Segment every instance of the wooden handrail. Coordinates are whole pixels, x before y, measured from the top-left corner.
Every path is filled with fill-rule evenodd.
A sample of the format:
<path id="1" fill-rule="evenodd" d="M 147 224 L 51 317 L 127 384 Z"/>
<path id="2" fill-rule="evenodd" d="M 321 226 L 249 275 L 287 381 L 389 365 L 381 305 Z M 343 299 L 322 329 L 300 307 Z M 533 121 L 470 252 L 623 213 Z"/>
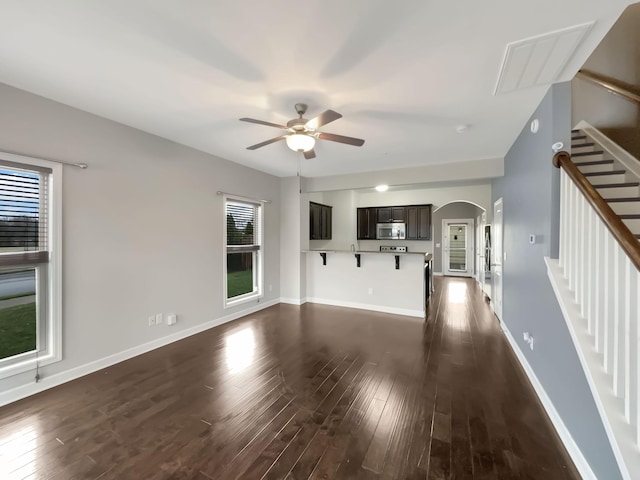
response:
<path id="1" fill-rule="evenodd" d="M 562 167 L 597 213 L 613 236 L 638 270 L 640 270 L 640 243 L 629 229 L 612 209 L 609 205 L 574 164 L 569 153 L 565 151 L 560 151 L 553 156 L 553 165 L 558 168 Z"/>
<path id="2" fill-rule="evenodd" d="M 592 83 L 605 89 L 612 93 L 622 97 L 630 101 L 640 104 L 640 94 L 631 90 L 629 87 L 623 85 L 619 82 L 601 75 L 585 70 L 580 70 L 576 75 L 576 77 Z"/>

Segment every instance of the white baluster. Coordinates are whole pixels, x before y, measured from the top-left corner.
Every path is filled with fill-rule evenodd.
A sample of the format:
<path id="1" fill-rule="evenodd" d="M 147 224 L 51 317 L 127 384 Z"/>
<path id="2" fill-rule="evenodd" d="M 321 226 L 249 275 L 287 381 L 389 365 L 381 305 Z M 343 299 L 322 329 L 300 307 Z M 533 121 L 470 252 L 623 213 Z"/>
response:
<path id="1" fill-rule="evenodd" d="M 604 345 L 604 368 L 606 373 L 613 374 L 614 344 L 615 335 L 613 335 L 615 319 L 615 265 L 615 241 L 608 230 L 605 233 L 605 250 L 606 280 L 606 284 L 603 292 L 605 304 L 603 321 L 604 321 L 603 327 L 604 335 L 603 341 Z"/>
<path id="2" fill-rule="evenodd" d="M 635 335 L 631 337 L 634 346 L 633 350 L 635 353 L 635 372 L 634 376 L 635 386 L 635 399 L 634 403 L 635 407 L 636 445 L 640 447 L 640 271 L 636 270 L 635 275 L 635 289 L 634 287 L 635 294 L 633 295 L 635 308 L 632 321 L 635 325 Z"/>
<path id="3" fill-rule="evenodd" d="M 604 353 L 604 325 L 605 297 L 607 289 L 606 247 L 605 240 L 606 231 L 602 220 L 598 217 L 596 223 L 596 235 L 597 253 L 595 259 L 597 266 L 597 286 L 595 324 L 595 346 L 598 353 Z"/>
<path id="4" fill-rule="evenodd" d="M 585 309 L 586 297 L 585 293 L 586 285 L 587 269 L 589 260 L 587 252 L 588 222 L 588 213 L 590 209 L 585 196 L 581 195 L 580 200 L 581 208 L 579 222 L 580 222 L 579 229 L 579 256 L 578 296 L 581 316 L 584 318 L 586 317 L 586 307 Z"/>
<path id="5" fill-rule="evenodd" d="M 613 260 L 614 278 L 614 315 L 612 324 L 613 328 L 613 389 L 615 394 L 622 399 L 625 395 L 624 386 L 624 320 L 623 316 L 624 310 L 624 275 L 623 260 L 624 254 L 616 240 L 614 242 Z"/>
<path id="6" fill-rule="evenodd" d="M 588 207 L 587 245 L 586 286 L 586 309 L 585 313 L 587 320 L 587 330 L 590 335 L 594 335 L 594 322 L 596 290 L 596 277 L 595 272 L 596 268 L 596 264 L 595 260 L 596 256 L 595 248 L 596 238 L 596 230 L 595 213 L 592 207 Z"/>
<path id="7" fill-rule="evenodd" d="M 575 287 L 575 277 L 574 273 L 575 257 L 575 239 L 576 235 L 575 230 L 576 224 L 575 226 L 576 205 L 575 198 L 576 200 L 575 192 L 576 190 L 574 185 L 571 185 L 570 192 L 570 211 L 569 224 L 570 228 L 569 235 L 569 258 L 568 271 L 569 287 L 572 292 Z"/>
<path id="8" fill-rule="evenodd" d="M 559 239 L 560 237 L 559 246 L 559 267 L 564 271 L 566 250 L 565 246 L 566 236 L 566 227 L 565 225 L 567 216 L 566 215 L 566 200 L 565 196 L 566 192 L 566 175 L 563 169 L 560 169 L 560 202 Z"/>
<path id="9" fill-rule="evenodd" d="M 635 268 L 628 256 L 623 253 L 624 304 L 623 314 L 624 332 L 624 356 L 625 400 L 625 417 L 630 424 L 636 425 L 635 416 L 632 407 L 636 394 L 637 394 L 632 374 L 632 370 L 634 363 L 634 357 L 637 352 L 632 352 L 632 338 L 637 336 L 636 323 L 633 318 L 635 307 L 633 302 L 637 303 L 637 298 L 633 298 L 636 288 L 635 284 L 636 276 L 631 274 L 635 272 Z"/>

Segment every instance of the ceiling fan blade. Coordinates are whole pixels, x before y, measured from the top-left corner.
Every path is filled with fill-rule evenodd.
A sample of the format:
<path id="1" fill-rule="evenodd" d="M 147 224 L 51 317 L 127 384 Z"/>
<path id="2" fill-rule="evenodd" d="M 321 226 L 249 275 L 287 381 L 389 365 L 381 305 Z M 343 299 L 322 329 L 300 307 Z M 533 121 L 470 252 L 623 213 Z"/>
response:
<path id="1" fill-rule="evenodd" d="M 362 146 L 365 141 L 361 139 L 350 137 L 329 133 L 323 133 L 321 132 L 317 134 L 318 138 L 346 144 L 354 146 Z"/>
<path id="2" fill-rule="evenodd" d="M 314 118 L 308 121 L 305 125 L 308 129 L 314 130 L 319 128 L 342 117 L 342 115 L 332 110 L 326 110 L 326 111 Z"/>
<path id="3" fill-rule="evenodd" d="M 270 144 L 273 143 L 283 140 L 288 136 L 286 135 L 281 135 L 283 136 L 276 137 L 266 141 L 247 147 L 248 150 L 254 150 Z"/>
<path id="4" fill-rule="evenodd" d="M 288 127 L 281 125 L 268 122 L 260 120 L 249 118 L 241 118 L 238 120 L 242 121 L 247 122 L 264 125 L 273 127 L 286 130 L 288 129 Z"/>
<path id="5" fill-rule="evenodd" d="M 311 150 L 304 152 L 303 151 L 304 157 L 304 158 L 308 160 L 311 159 L 316 158 L 316 155 L 314 150 L 312 148 Z"/>

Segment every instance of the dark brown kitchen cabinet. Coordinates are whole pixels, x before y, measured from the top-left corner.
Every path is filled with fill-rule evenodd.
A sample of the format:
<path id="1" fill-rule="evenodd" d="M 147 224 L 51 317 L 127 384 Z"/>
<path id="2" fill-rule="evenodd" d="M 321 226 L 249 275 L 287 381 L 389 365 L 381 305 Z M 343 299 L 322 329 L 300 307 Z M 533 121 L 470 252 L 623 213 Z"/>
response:
<path id="1" fill-rule="evenodd" d="M 407 218 L 406 219 L 406 240 L 431 240 L 431 205 L 417 205 L 415 206 L 408 206 L 406 209 Z"/>
<path id="2" fill-rule="evenodd" d="M 405 222 L 405 206 L 399 207 L 377 207 L 377 223 L 400 223 Z"/>
<path id="3" fill-rule="evenodd" d="M 332 208 L 333 207 L 313 202 L 309 202 L 310 238 L 312 240 L 327 240 L 332 238 Z"/>
<path id="4" fill-rule="evenodd" d="M 357 240 L 369 239 L 371 240 L 376 239 L 377 208 L 357 208 Z"/>

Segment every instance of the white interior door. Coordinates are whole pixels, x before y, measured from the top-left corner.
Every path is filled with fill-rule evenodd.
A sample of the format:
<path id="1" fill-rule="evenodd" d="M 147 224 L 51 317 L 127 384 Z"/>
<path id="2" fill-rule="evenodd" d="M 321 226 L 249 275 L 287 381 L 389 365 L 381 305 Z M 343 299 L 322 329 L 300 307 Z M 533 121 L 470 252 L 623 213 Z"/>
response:
<path id="1" fill-rule="evenodd" d="M 492 232 L 492 261 L 491 265 L 493 272 L 492 271 L 493 286 L 491 294 L 491 301 L 495 314 L 502 321 L 502 292 L 503 286 L 502 270 L 504 254 L 503 251 L 503 199 L 499 198 L 494 204 L 494 220 Z"/>
<path id="2" fill-rule="evenodd" d="M 444 275 L 459 276 L 473 276 L 474 271 L 473 262 L 474 219 L 443 219 L 443 271 Z"/>

